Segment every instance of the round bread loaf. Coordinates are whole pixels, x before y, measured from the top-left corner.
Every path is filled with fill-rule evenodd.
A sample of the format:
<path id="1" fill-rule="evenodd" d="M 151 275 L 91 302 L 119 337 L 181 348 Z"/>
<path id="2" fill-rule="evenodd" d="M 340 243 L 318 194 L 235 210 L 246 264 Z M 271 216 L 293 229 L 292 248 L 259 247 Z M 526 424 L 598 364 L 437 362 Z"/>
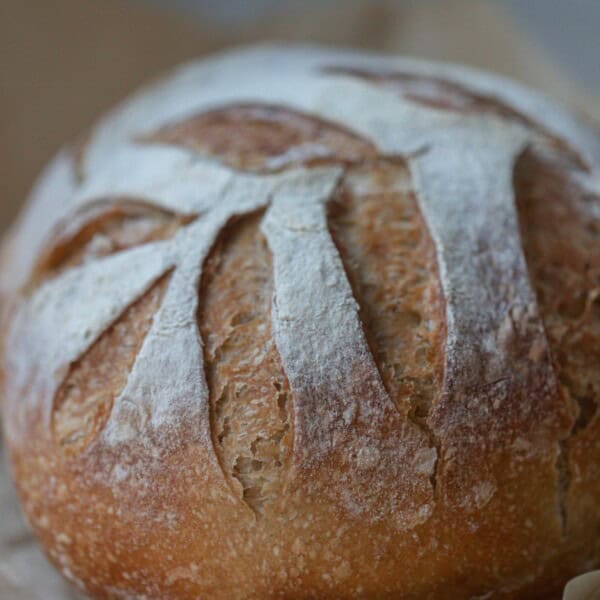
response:
<path id="1" fill-rule="evenodd" d="M 549 100 L 503 79 L 459 67 L 314 48 L 258 47 L 187 65 L 128 100 L 48 166 L 5 246 L 2 269 L 4 424 L 12 469 L 26 515 L 53 563 L 94 599 L 433 599 L 558 598 L 567 579 L 600 563 L 600 135 Z"/>

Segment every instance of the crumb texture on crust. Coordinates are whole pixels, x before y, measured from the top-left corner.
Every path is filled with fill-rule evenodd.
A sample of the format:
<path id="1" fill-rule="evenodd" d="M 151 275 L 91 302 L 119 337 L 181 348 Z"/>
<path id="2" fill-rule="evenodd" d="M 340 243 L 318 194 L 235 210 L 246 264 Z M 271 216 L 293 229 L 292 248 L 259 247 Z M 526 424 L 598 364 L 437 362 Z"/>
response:
<path id="1" fill-rule="evenodd" d="M 226 476 L 238 482 L 244 500 L 260 516 L 265 506 L 280 498 L 291 458 L 293 419 L 290 390 L 272 336 L 270 315 L 273 290 L 272 260 L 266 242 L 259 229 L 262 212 L 232 223 L 222 232 L 205 265 L 201 288 L 199 325 L 204 341 L 205 365 L 211 401 L 213 441 Z"/>
<path id="2" fill-rule="evenodd" d="M 165 82 L 142 91 L 98 124 L 72 153 L 63 152 L 43 175 L 9 243 L 14 266 L 2 275 L 1 288 L 14 302 L 4 341 L 6 431 L 25 509 L 57 565 L 98 597 L 248 598 L 256 596 L 340 598 L 449 597 L 447 591 L 466 597 L 535 598 L 600 561 L 598 359 L 600 348 L 598 212 L 600 140 L 564 110 L 510 82 L 457 67 L 331 51 L 258 48 L 183 67 Z M 75 511 L 85 515 L 85 532 L 72 523 Z"/>
<path id="3" fill-rule="evenodd" d="M 420 213 L 412 187 L 408 163 L 399 159 L 367 162 L 349 170 L 341 188 L 330 204 L 329 223 L 359 306 L 362 323 L 388 393 L 400 412 L 406 414 L 426 430 L 433 449 L 439 444 L 426 423 L 440 388 L 441 362 L 444 324 L 444 303 L 439 281 L 434 245 Z M 437 452 L 423 455 L 425 468 L 435 476 L 431 464 L 437 462 Z"/>

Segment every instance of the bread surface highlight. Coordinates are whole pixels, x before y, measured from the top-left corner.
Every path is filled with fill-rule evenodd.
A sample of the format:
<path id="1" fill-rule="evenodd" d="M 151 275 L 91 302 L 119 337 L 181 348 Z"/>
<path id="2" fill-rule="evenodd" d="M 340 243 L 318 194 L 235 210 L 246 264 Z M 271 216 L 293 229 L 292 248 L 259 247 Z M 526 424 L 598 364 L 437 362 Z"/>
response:
<path id="1" fill-rule="evenodd" d="M 541 95 L 498 77 L 456 66 L 311 47 L 266 47 L 235 51 L 184 66 L 115 109 L 74 147 L 63 150 L 41 177 L 4 247 L 1 292 L 3 300 L 3 417 L 12 470 L 26 516 L 53 562 L 67 578 L 95 599 L 355 598 L 378 599 L 559 598 L 567 579 L 600 566 L 600 138 L 596 130 Z"/>

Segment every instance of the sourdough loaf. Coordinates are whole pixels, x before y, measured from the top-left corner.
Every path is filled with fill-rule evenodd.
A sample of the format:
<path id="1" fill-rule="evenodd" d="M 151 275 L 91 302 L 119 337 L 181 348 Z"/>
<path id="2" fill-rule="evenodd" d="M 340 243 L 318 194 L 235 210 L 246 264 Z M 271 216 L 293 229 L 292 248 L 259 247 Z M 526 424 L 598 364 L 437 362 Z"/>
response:
<path id="1" fill-rule="evenodd" d="M 13 473 L 26 515 L 50 557 L 64 575 L 93 597 L 121 599 L 374 598 L 555 598 L 569 578 L 600 565 L 600 135 L 553 102 L 514 83 L 460 67 L 313 48 L 259 47 L 189 64 L 125 102 L 73 146 L 62 151 L 44 173 L 5 245 L 2 270 L 4 425 Z"/>

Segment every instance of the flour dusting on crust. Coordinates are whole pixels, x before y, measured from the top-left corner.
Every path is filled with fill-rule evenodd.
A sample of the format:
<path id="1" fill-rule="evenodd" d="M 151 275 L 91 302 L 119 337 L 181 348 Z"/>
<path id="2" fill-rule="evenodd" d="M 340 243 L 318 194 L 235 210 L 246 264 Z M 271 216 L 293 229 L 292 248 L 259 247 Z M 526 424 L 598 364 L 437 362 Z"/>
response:
<path id="1" fill-rule="evenodd" d="M 94 129 L 82 156 L 85 178 L 78 182 L 73 157 L 63 151 L 39 182 L 13 240 L 14 269 L 2 275 L 2 289 L 15 293 L 26 288 L 41 250 L 51 246 L 61 226 L 94 205 L 97 215 L 123 198 L 135 198 L 151 206 L 193 218 L 172 239 L 140 246 L 64 271 L 24 296 L 8 333 L 10 379 L 7 398 L 20 423 L 26 421 L 33 399 L 45 398 L 42 412 L 49 423 L 53 397 L 68 369 L 123 312 L 171 269 L 174 274 L 123 391 L 115 400 L 111 416 L 93 451 L 99 454 L 131 442 L 141 444 L 149 457 L 160 439 L 172 449 L 182 442 L 178 430 L 193 423 L 216 478 L 219 468 L 211 442 L 208 393 L 197 321 L 198 288 L 205 259 L 222 229 L 234 218 L 267 208 L 262 227 L 274 257 L 273 333 L 294 398 L 295 430 L 292 483 L 310 486 L 303 474 L 323 468 L 331 481 L 331 499 L 352 513 L 373 519 L 394 516 L 400 528 L 413 527 L 431 517 L 435 494 L 433 476 L 437 463 L 459 452 L 445 443 L 440 457 L 414 422 L 397 410 L 385 390 L 361 326 L 358 308 L 326 222 L 326 207 L 345 172 L 343 164 L 311 167 L 291 166 L 276 174 L 245 173 L 192 149 L 152 140 L 152 134 L 166 126 L 232 104 L 276 105 L 329 122 L 361 137 L 382 156 L 401 156 L 410 163 L 418 200 L 435 244 L 446 305 L 447 333 L 443 396 L 428 418 L 437 435 L 464 440 L 463 451 L 473 452 L 485 435 L 496 442 L 507 430 L 528 424 L 542 440 L 537 450 L 552 454 L 565 430 L 543 421 L 543 411 L 561 411 L 548 349 L 521 249 L 512 188 L 512 172 L 517 157 L 528 147 L 549 145 L 539 131 L 495 114 L 461 114 L 418 103 L 358 77 L 325 71 L 329 66 L 393 69 L 416 75 L 443 76 L 477 92 L 496 96 L 574 147 L 585 160 L 588 173 L 576 175 L 594 185 L 600 160 L 599 139 L 546 99 L 503 80 L 456 67 L 306 48 L 258 48 L 184 66 L 166 81 L 142 91 L 112 113 Z M 477 506 L 490 502 L 496 489 L 492 471 L 460 475 L 462 495 L 458 502 Z M 514 361 L 522 361 L 528 373 L 515 372 Z M 524 339 L 538 349 L 523 348 Z"/>

